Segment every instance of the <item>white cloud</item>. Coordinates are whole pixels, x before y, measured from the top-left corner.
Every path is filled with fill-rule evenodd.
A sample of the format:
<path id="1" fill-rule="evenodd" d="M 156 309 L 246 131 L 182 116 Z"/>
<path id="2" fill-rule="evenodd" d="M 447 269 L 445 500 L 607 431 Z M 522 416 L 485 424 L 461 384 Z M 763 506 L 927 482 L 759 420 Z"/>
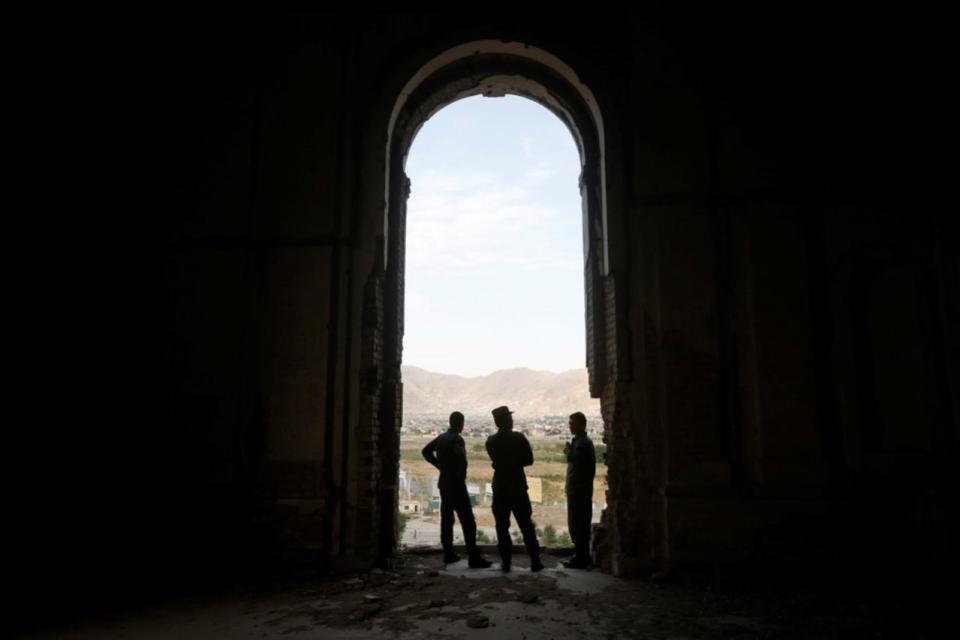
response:
<path id="1" fill-rule="evenodd" d="M 520 139 L 521 147 L 524 157 L 528 160 L 532 160 L 535 158 L 535 154 L 532 141 L 529 136 L 524 136 Z"/>
<path id="2" fill-rule="evenodd" d="M 543 183 L 555 175 L 555 171 L 549 168 L 544 163 L 528 170 L 524 175 L 525 180 L 529 186 L 537 186 Z"/>
<path id="3" fill-rule="evenodd" d="M 407 260 L 411 267 L 432 271 L 475 269 L 493 265 L 509 265 L 514 268 L 565 268 L 571 264 L 577 266 L 576 261 L 543 238 L 542 230 L 561 221 L 560 213 L 536 201 L 532 185 L 549 177 L 550 173 L 542 168 L 534 168 L 505 182 L 483 172 L 462 174 L 433 170 L 417 180 L 422 186 L 415 185 L 408 205 Z"/>

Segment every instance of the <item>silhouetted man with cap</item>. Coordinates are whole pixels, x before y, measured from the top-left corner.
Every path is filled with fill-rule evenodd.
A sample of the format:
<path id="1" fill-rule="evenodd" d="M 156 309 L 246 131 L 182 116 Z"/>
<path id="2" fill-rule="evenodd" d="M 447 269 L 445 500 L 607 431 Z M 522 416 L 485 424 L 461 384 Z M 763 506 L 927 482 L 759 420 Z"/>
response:
<path id="1" fill-rule="evenodd" d="M 499 432 L 488 437 L 486 447 L 494 468 L 492 509 L 496 524 L 498 547 L 501 558 L 501 569 L 506 572 L 511 570 L 512 542 L 509 533 L 510 516 L 512 512 L 521 531 L 531 562 L 531 571 L 539 571 L 544 568 L 540 560 L 540 550 L 532 518 L 532 509 L 528 494 L 524 467 L 533 465 L 533 454 L 529 442 L 522 433 L 514 432 L 512 415 L 507 406 L 499 406 L 491 412 Z"/>
<path id="2" fill-rule="evenodd" d="M 464 415 L 456 411 L 450 414 L 448 431 L 438 436 L 422 449 L 422 456 L 440 471 L 438 486 L 441 494 L 441 542 L 444 552 L 444 563 L 451 563 L 459 561 L 460 557 L 452 551 L 454 511 L 459 519 L 469 557 L 469 566 L 475 568 L 483 568 L 491 566 L 491 562 L 480 555 L 476 545 L 476 525 L 466 485 L 467 460 L 464 441 L 460 434 L 464 426 Z"/>
<path id="3" fill-rule="evenodd" d="M 574 438 L 563 448 L 567 458 L 567 469 L 565 489 L 567 500 L 568 529 L 575 547 L 575 556 L 570 560 L 563 563 L 566 568 L 586 568 L 591 565 L 590 548 L 593 484 L 595 473 L 595 451 L 592 441 L 586 433 L 586 418 L 583 413 L 577 412 L 569 416 L 569 429 Z"/>

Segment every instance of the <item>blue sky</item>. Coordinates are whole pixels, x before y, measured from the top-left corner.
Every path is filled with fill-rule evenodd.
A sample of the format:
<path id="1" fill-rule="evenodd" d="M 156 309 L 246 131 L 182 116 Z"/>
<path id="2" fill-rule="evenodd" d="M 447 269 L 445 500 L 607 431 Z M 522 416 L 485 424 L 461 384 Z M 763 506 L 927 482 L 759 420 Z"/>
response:
<path id="1" fill-rule="evenodd" d="M 485 98 L 476 96 L 449 104 L 423 125 L 411 148 L 405 168 L 412 185 L 407 221 L 404 363 L 439 372 L 473 376 L 516 366 L 560 372 L 585 366 L 582 223 L 578 181 L 581 168 L 573 137 L 560 120 L 541 105 L 521 97 Z"/>

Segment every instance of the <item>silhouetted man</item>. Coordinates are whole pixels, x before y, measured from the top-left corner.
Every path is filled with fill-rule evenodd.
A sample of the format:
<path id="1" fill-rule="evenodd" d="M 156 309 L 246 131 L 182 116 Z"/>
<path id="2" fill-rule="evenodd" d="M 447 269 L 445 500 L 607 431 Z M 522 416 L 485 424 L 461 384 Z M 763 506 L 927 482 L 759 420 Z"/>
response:
<path id="1" fill-rule="evenodd" d="M 438 486 L 441 498 L 441 542 L 444 552 L 444 563 L 451 563 L 459 561 L 460 557 L 452 551 L 454 511 L 459 519 L 469 557 L 469 566 L 475 568 L 489 567 L 492 563 L 480 555 L 476 545 L 476 524 L 466 485 L 467 460 L 464 441 L 460 434 L 464 426 L 464 415 L 456 411 L 450 414 L 448 431 L 435 438 L 422 449 L 422 456 L 440 471 Z"/>
<path id="2" fill-rule="evenodd" d="M 533 454 L 529 442 L 522 433 L 514 432 L 512 415 L 507 406 L 499 406 L 491 412 L 499 432 L 488 437 L 486 447 L 494 468 L 492 509 L 496 524 L 498 548 L 501 559 L 501 568 L 504 572 L 511 571 L 512 541 L 509 534 L 510 515 L 511 511 L 521 531 L 531 562 L 531 571 L 539 571 L 544 568 L 540 560 L 540 550 L 532 518 L 532 509 L 528 494 L 524 467 L 533 465 Z"/>
<path id="3" fill-rule="evenodd" d="M 567 458 L 567 471 L 565 489 L 567 500 L 568 529 L 575 547 L 575 554 L 572 559 L 563 563 L 566 568 L 586 568 L 591 565 L 590 548 L 593 484 L 595 473 L 595 452 L 593 444 L 586 432 L 586 418 L 583 413 L 577 412 L 569 416 L 569 429 L 574 438 L 563 448 Z"/>

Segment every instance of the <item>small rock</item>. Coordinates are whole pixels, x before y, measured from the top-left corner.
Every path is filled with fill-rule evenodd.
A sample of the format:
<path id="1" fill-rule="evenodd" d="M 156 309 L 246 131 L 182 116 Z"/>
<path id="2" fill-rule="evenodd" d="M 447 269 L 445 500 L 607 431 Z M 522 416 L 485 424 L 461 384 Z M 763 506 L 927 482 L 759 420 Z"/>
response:
<path id="1" fill-rule="evenodd" d="M 537 594 L 530 593 L 520 596 L 519 600 L 526 604 L 533 604 L 538 602 L 539 598 Z"/>
<path id="2" fill-rule="evenodd" d="M 427 578 L 428 577 L 438 577 L 440 573 L 436 570 L 431 570 L 426 573 Z"/>
<path id="3" fill-rule="evenodd" d="M 489 625 L 489 618 L 485 616 L 474 616 L 467 619 L 467 626 L 471 628 L 487 628 Z"/>
<path id="4" fill-rule="evenodd" d="M 444 599 L 436 599 L 429 602 L 428 607 L 433 608 L 437 608 L 445 606 L 448 604 L 448 601 Z"/>
<path id="5" fill-rule="evenodd" d="M 350 578 L 352 579 L 345 580 L 344 583 L 345 585 L 354 586 L 358 586 L 363 584 L 363 580 L 360 578 Z"/>
<path id="6" fill-rule="evenodd" d="M 650 582 L 653 584 L 662 584 L 666 583 L 669 579 L 669 575 L 665 572 L 658 572 L 653 572 L 650 578 Z"/>
<path id="7" fill-rule="evenodd" d="M 382 597 L 376 594 L 366 594 L 362 597 L 368 602 L 376 602 L 382 600 Z"/>

